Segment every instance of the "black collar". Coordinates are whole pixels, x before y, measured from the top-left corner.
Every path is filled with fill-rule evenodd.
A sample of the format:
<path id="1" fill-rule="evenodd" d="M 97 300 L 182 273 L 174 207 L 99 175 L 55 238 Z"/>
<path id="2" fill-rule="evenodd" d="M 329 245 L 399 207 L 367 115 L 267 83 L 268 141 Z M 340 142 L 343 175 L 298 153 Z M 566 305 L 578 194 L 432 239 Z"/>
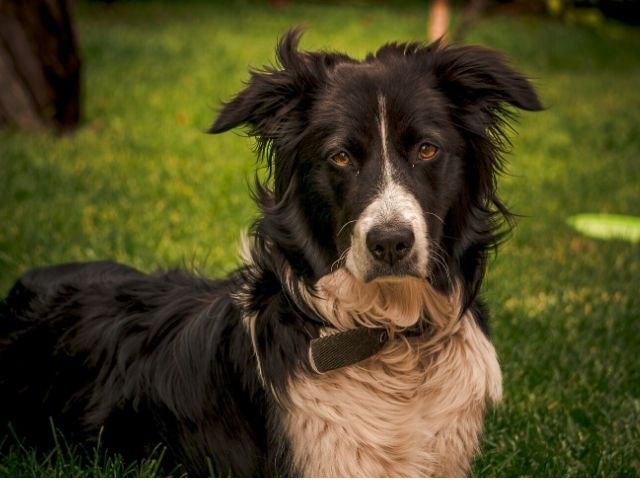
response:
<path id="1" fill-rule="evenodd" d="M 321 374 L 358 363 L 376 354 L 388 343 L 389 337 L 386 329 L 378 328 L 359 327 L 357 328 L 321 337 L 311 340 L 309 350 L 309 359 L 312 369 L 317 373 Z M 420 336 L 428 334 L 429 330 L 422 327 L 415 326 L 411 328 L 400 331 L 398 335 L 409 336 Z"/>

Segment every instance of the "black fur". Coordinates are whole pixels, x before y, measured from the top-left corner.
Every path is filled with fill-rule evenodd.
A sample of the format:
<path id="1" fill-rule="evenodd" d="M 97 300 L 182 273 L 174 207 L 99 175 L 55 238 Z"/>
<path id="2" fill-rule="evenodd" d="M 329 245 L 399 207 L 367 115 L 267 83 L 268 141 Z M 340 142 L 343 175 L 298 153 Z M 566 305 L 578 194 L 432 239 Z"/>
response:
<path id="1" fill-rule="evenodd" d="M 103 427 L 102 440 L 107 447 L 136 459 L 160 443 L 167 447 L 171 461 L 181 463 L 190 474 L 208 474 L 208 460 L 219 475 L 292 475 L 287 458 L 288 445 L 281 431 L 276 395 L 286 395 L 286 381 L 297 372 L 308 372 L 307 349 L 323 321 L 301 305 L 296 292 L 284 287 L 285 271 L 311 289 L 314 281 L 326 274 L 349 245 L 351 228 L 340 228 L 362 212 L 371 198 L 378 173 L 373 150 L 377 92 L 385 92 L 395 156 L 411 159 L 424 135 L 435 135 L 446 148 L 439 161 L 428 166 L 407 164 L 401 179 L 425 207 L 444 220 L 444 225 L 433 215 L 427 215 L 430 244 L 442 260 L 429 269 L 428 280 L 444 292 L 456 281 L 463 286 L 465 306 L 472 308 L 486 332 L 486 314 L 476 299 L 489 251 L 499 243 L 511 216 L 496 194 L 496 174 L 500 172 L 507 104 L 530 111 L 542 108 L 530 84 L 495 52 L 478 47 L 407 44 L 388 44 L 361 62 L 341 54 L 298 51 L 299 31 L 289 32 L 278 45 L 278 65 L 253 72 L 247 88 L 223 107 L 210 132 L 218 133 L 247 124 L 270 168 L 270 178 L 255 189 L 262 214 L 253 227 L 255 267 L 243 267 L 224 280 L 211 281 L 178 271 L 148 275 L 111 262 L 61 265 L 33 270 L 23 275 L 0 306 L 0 429 L 10 422 L 18 433 L 39 445 L 50 439 L 49 417 L 69 439 L 94 443 Z M 259 379 L 252 342 L 240 318 L 256 314 L 256 352 L 261 361 L 265 385 Z M 348 150 L 358 161 L 345 171 L 326 161 L 337 150 Z M 240 307 L 238 293 L 246 299 Z"/>

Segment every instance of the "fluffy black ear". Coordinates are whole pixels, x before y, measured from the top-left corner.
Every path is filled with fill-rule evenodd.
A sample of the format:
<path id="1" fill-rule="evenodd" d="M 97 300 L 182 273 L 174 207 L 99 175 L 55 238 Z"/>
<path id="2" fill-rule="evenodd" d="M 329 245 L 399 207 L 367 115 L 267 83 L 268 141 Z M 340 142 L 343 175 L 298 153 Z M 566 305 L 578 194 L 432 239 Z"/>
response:
<path id="1" fill-rule="evenodd" d="M 499 109 L 501 104 L 507 103 L 524 110 L 535 111 L 542 110 L 543 107 L 531 83 L 523 76 L 511 67 L 504 56 L 497 51 L 477 46 L 448 46 L 438 49 L 434 61 L 433 69 L 440 84 L 440 88 L 452 99 L 455 105 L 464 109 L 472 110 L 476 107 L 488 113 L 495 109 Z"/>
<path id="2" fill-rule="evenodd" d="M 336 63 L 350 59 L 344 55 L 321 52 L 314 53 L 298 51 L 298 46 L 302 33 L 301 29 L 292 29 L 281 38 L 276 48 L 277 58 L 276 66 L 251 71 L 251 77 L 245 89 L 229 102 L 224 104 L 217 118 L 208 133 L 220 133 L 241 125 L 246 125 L 250 127 L 249 133 L 267 141 L 296 133 L 306 118 L 306 109 L 310 104 L 318 88 L 323 85 L 329 71 Z"/>

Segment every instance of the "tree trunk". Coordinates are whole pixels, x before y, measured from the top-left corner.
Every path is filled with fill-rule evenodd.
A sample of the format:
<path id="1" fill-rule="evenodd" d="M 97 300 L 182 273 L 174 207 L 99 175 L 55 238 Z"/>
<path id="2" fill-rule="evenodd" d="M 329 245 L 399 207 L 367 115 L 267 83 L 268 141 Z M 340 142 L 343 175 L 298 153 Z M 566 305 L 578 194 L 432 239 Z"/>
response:
<path id="1" fill-rule="evenodd" d="M 67 0 L 0 0 L 0 128 L 11 125 L 30 130 L 40 130 L 48 128 L 64 131 L 72 130 L 80 121 L 80 58 Z"/>

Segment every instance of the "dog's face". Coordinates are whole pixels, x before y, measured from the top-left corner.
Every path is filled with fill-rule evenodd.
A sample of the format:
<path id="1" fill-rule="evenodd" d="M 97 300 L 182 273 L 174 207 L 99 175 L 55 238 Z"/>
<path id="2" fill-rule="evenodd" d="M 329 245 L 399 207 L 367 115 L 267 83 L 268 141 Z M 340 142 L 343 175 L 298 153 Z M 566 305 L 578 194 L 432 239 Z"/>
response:
<path id="1" fill-rule="evenodd" d="M 432 78 L 424 77 L 417 63 L 374 61 L 367 65 L 346 63 L 335 66 L 333 79 L 323 91 L 310 112 L 308 146 L 303 145 L 303 151 L 309 150 L 309 163 L 305 181 L 307 191 L 312 190 L 323 196 L 322 203 L 332 207 L 331 226 L 338 256 L 355 277 L 365 282 L 382 278 L 410 276 L 425 278 L 434 255 L 432 245 L 438 245 L 442 232 L 443 219 L 460 191 L 461 186 L 463 142 L 457 130 L 449 127 L 451 123 L 446 98 L 436 89 Z"/>
<path id="2" fill-rule="evenodd" d="M 264 216 L 257 227 L 281 249 L 302 276 L 317 278 L 341 266 L 362 282 L 412 277 L 427 278 L 444 289 L 460 282 L 473 293 L 483 273 L 485 251 L 495 242 L 500 216 L 509 214 L 495 195 L 495 176 L 500 167 L 499 151 L 503 141 L 500 128 L 506 103 L 531 111 L 542 108 L 529 82 L 508 66 L 498 53 L 477 47 L 451 47 L 389 44 L 361 62 L 341 54 L 298 52 L 299 34 L 294 31 L 285 36 L 278 49 L 279 67 L 253 73 L 248 87 L 224 107 L 211 130 L 214 134 L 247 123 L 267 156 L 273 177 L 273 187 L 258 189 Z"/>

